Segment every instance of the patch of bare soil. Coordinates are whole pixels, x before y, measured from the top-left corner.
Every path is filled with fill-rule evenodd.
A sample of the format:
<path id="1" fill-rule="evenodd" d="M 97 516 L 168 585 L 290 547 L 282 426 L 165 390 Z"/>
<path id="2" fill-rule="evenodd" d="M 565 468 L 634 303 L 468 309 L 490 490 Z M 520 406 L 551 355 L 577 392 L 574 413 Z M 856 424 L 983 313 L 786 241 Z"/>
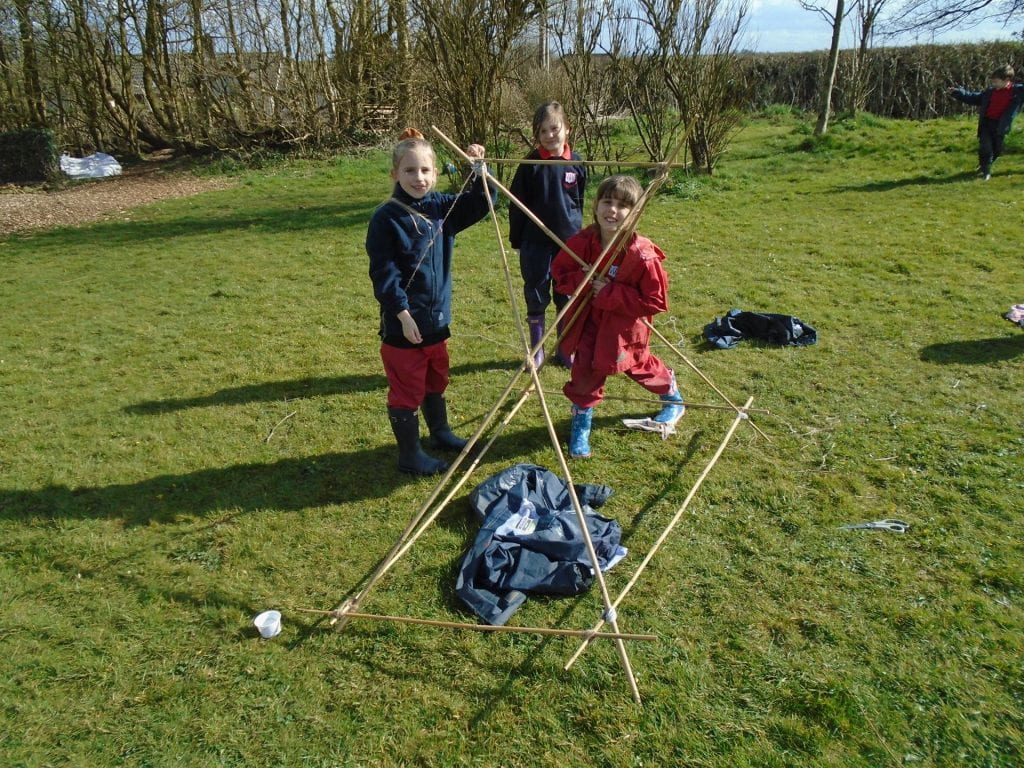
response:
<path id="1" fill-rule="evenodd" d="M 123 168 L 122 175 L 93 180 L 69 181 L 55 188 L 9 185 L 0 186 L 0 236 L 21 232 L 82 224 L 94 221 L 128 217 L 131 209 L 164 199 L 187 196 L 210 190 L 227 188 L 234 184 L 230 179 L 213 177 L 198 177 L 166 160 L 158 159 Z"/>

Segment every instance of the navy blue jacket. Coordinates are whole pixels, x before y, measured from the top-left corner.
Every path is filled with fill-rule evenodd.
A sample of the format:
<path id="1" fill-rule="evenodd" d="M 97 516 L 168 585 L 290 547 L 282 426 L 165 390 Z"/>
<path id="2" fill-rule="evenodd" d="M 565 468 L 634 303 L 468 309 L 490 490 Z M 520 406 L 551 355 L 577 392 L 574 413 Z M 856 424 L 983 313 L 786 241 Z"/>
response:
<path id="1" fill-rule="evenodd" d="M 994 88 L 989 87 L 982 91 L 968 91 L 963 88 L 956 88 L 951 95 L 956 99 L 965 103 L 978 106 L 979 122 L 979 134 L 982 129 L 985 113 L 988 108 Z M 1024 103 L 1024 84 L 1016 83 L 1012 87 L 1013 92 L 1009 104 L 999 119 L 996 127 L 999 135 L 1004 136 L 1010 131 L 1013 121 Z"/>
<path id="2" fill-rule="evenodd" d="M 385 343 L 401 347 L 424 346 L 448 339 L 452 296 L 451 263 L 455 235 L 485 217 L 489 211 L 482 180 L 478 177 L 469 190 L 460 195 L 445 194 L 432 191 L 419 200 L 408 195 L 396 183 L 392 198 L 378 207 L 370 219 L 365 247 L 369 256 L 369 273 L 381 311 L 380 334 Z M 397 314 L 405 309 L 409 310 L 423 338 L 422 345 L 413 345 L 405 339 Z"/>
<path id="3" fill-rule="evenodd" d="M 527 594 L 576 595 L 590 588 L 594 576 L 584 538 L 564 481 L 549 470 L 530 464 L 518 464 L 500 471 L 480 484 L 470 496 L 470 504 L 482 522 L 475 540 L 464 556 L 457 575 L 456 593 L 466 606 L 485 622 L 492 625 L 504 625 L 526 599 Z M 598 557 L 598 566 L 603 572 L 626 553 L 620 546 L 621 529 L 618 523 L 594 512 L 592 507 L 602 506 L 612 492 L 608 486 L 582 484 L 574 486 L 584 510 L 586 525 Z"/>
<path id="4" fill-rule="evenodd" d="M 576 166 L 521 164 L 517 170 L 509 190 L 553 232 L 564 241 L 582 228 L 582 213 L 587 176 L 586 167 L 582 165 Z M 519 208 L 513 205 L 509 210 L 510 240 L 512 248 L 519 249 L 524 241 L 557 247 Z M 540 159 L 539 150 L 535 148 L 525 159 Z M 578 161 L 582 158 L 573 151 L 570 159 Z"/>

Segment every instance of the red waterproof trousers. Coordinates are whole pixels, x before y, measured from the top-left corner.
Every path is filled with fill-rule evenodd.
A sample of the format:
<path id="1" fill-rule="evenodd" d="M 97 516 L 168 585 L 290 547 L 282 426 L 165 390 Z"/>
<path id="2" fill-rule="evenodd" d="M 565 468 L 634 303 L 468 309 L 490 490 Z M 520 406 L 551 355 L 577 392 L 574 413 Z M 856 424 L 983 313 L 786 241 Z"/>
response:
<path id="1" fill-rule="evenodd" d="M 597 325 L 588 318 L 575 350 L 570 380 L 563 386 L 563 392 L 570 401 L 582 408 L 590 408 L 601 402 L 604 394 L 604 385 L 609 373 L 595 370 L 592 366 L 597 330 Z M 672 372 L 660 359 L 648 350 L 647 354 L 630 367 L 622 372 L 649 391 L 658 395 L 669 394 L 672 384 Z"/>
<path id="2" fill-rule="evenodd" d="M 415 410 L 420 406 L 427 393 L 444 393 L 449 381 L 449 358 L 446 340 L 431 345 L 415 348 L 402 348 L 386 344 L 381 344 L 381 356 L 389 386 L 387 402 L 388 407 Z"/>

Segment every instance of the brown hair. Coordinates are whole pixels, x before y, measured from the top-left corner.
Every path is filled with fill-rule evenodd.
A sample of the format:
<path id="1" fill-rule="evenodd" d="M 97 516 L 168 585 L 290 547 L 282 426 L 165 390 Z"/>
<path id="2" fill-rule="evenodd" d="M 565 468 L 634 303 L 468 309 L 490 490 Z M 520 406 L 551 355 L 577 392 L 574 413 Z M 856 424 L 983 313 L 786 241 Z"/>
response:
<path id="1" fill-rule="evenodd" d="M 540 131 L 545 120 L 550 117 L 556 117 L 560 119 L 565 127 L 569 128 L 568 121 L 563 107 L 558 101 L 550 101 L 542 104 L 536 109 L 532 119 L 533 136 L 535 140 L 539 140 Z"/>
<path id="2" fill-rule="evenodd" d="M 597 207 L 600 200 L 610 198 L 618 201 L 631 208 L 635 207 L 643 193 L 641 185 L 634 177 L 625 175 L 616 175 L 605 178 L 600 184 L 593 200 L 593 215 L 596 224 L 597 216 Z"/>
<path id="3" fill-rule="evenodd" d="M 990 77 L 1009 81 L 1014 79 L 1015 72 L 1013 67 L 1009 64 L 1004 64 L 994 69 L 990 75 Z"/>
<path id="4" fill-rule="evenodd" d="M 436 157 L 434 153 L 432 145 L 427 141 L 419 130 L 410 127 L 405 129 L 399 136 L 399 140 L 395 146 L 392 153 L 392 169 L 397 170 L 400 163 L 405 154 L 413 149 L 420 148 L 426 148 L 430 153 L 436 166 Z"/>

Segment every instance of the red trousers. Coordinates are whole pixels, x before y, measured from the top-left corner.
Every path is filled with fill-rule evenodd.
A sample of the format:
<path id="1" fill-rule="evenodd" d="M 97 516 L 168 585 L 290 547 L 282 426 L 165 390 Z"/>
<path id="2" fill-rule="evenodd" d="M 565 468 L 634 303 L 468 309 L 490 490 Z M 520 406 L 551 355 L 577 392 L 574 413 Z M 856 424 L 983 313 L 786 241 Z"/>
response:
<path id="1" fill-rule="evenodd" d="M 389 386 L 387 402 L 388 407 L 415 410 L 419 407 L 427 393 L 444 393 L 449 381 L 449 359 L 446 340 L 432 345 L 416 348 L 401 348 L 386 344 L 381 344 L 381 356 Z"/>
<path id="2" fill-rule="evenodd" d="M 595 336 L 587 327 L 581 337 L 575 351 L 570 379 L 563 387 L 563 392 L 570 401 L 582 408 L 590 408 L 601 402 L 604 394 L 604 384 L 609 374 L 595 371 L 591 366 Z M 672 381 L 672 372 L 658 357 L 648 351 L 646 356 L 623 373 L 649 391 L 658 395 L 667 394 L 671 391 Z"/>

